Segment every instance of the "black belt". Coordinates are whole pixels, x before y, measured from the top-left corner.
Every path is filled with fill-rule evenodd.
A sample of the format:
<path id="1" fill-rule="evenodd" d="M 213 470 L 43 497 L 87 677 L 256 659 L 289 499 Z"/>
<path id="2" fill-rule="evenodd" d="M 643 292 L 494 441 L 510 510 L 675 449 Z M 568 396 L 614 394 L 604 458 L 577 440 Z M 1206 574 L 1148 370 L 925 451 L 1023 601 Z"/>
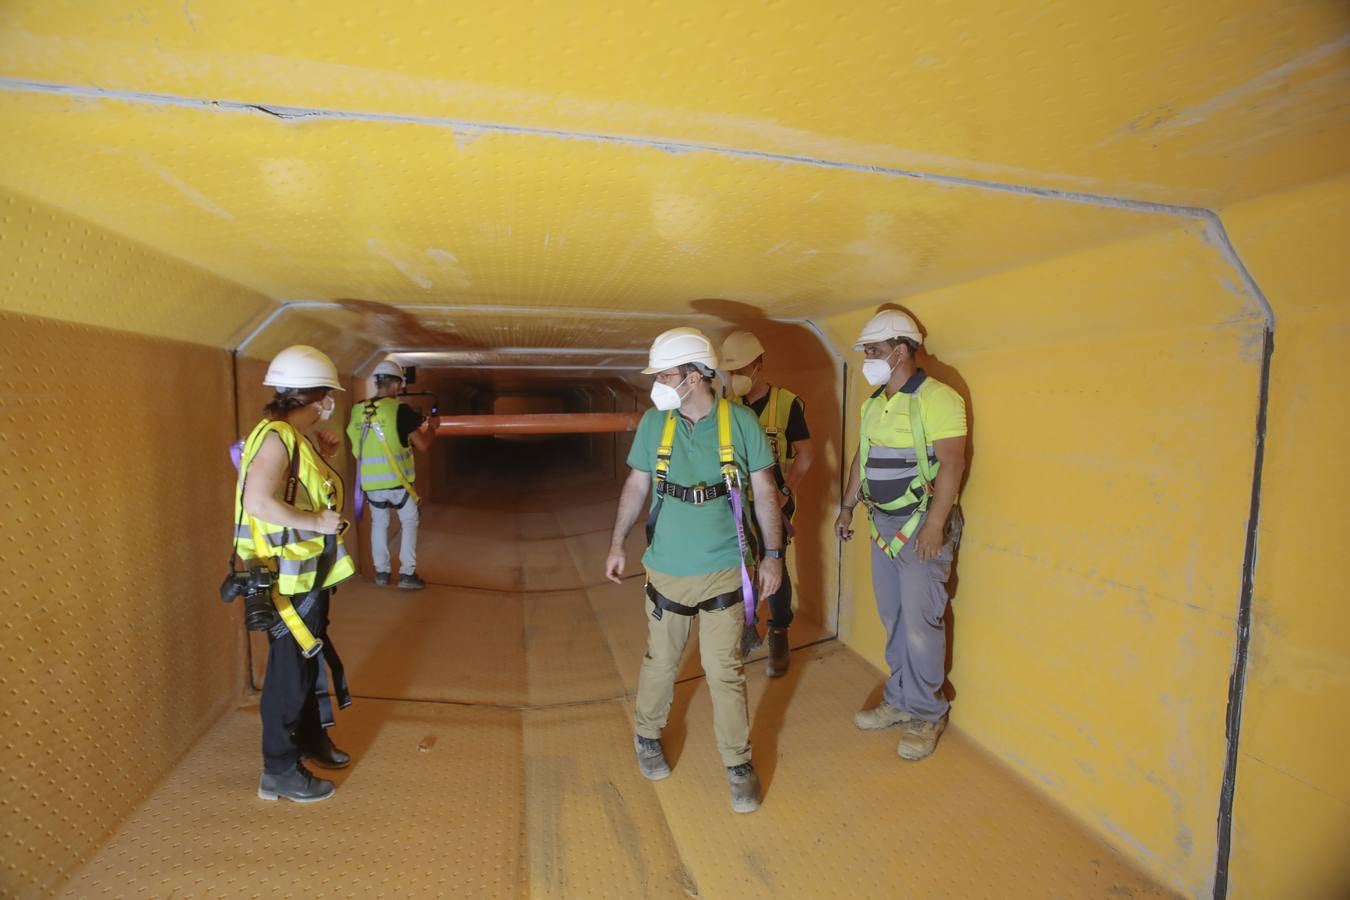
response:
<path id="1" fill-rule="evenodd" d="M 714 612 L 738 604 L 742 601 L 741 590 L 737 589 L 705 600 L 693 607 L 677 603 L 658 592 L 651 584 L 646 583 L 646 595 L 653 605 L 652 617 L 657 620 L 661 619 L 664 610 L 681 616 L 692 616 L 701 611 Z"/>
<path id="2" fill-rule="evenodd" d="M 658 495 L 666 495 L 697 506 L 702 505 L 707 502 L 728 496 L 729 490 L 724 481 L 713 485 L 700 484 L 692 487 L 676 484 L 669 481 L 663 481 L 657 484 L 655 490 Z"/>

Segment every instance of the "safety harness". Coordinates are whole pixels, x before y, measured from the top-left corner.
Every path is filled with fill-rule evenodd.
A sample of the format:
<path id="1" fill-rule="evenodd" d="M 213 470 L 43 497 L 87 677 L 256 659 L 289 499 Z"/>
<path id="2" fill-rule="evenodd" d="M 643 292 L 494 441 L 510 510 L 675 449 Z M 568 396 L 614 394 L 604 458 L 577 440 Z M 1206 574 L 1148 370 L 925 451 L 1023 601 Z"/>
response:
<path id="1" fill-rule="evenodd" d="M 364 488 L 358 488 L 356 518 L 361 517 L 361 500 L 368 502 L 373 508 L 388 509 L 401 509 L 411 497 L 415 503 L 420 503 L 420 498 L 402 469 L 399 459 L 389 444 L 382 424 L 377 417 L 379 397 L 369 399 L 365 402 L 363 414 L 364 417 L 358 449 L 358 483 L 365 461 L 364 454 L 367 435 L 373 430 L 385 452 L 388 464 L 406 492 L 404 497 L 399 502 L 374 500 L 365 495 Z"/>
<path id="2" fill-rule="evenodd" d="M 654 538 L 656 526 L 665 498 L 670 496 L 697 506 L 727 496 L 736 527 L 742 581 L 741 596 L 745 607 L 746 623 L 753 623 L 755 614 L 755 595 L 749 569 L 751 561 L 757 558 L 757 548 L 753 545 L 754 533 L 747 523 L 749 492 L 735 463 L 730 404 L 725 398 L 718 398 L 716 410 L 722 483 L 710 486 L 705 483 L 690 487 L 670 482 L 668 476 L 678 425 L 678 412 L 673 410 L 667 412 L 653 473 L 655 498 L 646 523 L 647 540 L 649 547 Z M 697 607 L 685 607 L 661 595 L 649 584 L 646 591 L 654 607 L 653 616 L 659 620 L 662 609 L 682 615 L 692 615 L 700 610 L 724 609 L 736 602 L 735 591 L 706 600 Z"/>
<path id="3" fill-rule="evenodd" d="M 779 470 L 780 479 L 785 480 L 788 468 L 795 455 L 791 443 L 786 441 L 785 433 L 793 402 L 798 398 L 792 392 L 775 386 L 770 386 L 768 399 L 760 419 Z"/>
<path id="4" fill-rule="evenodd" d="M 940 462 L 935 464 L 929 460 L 925 433 L 917 387 L 909 396 L 909 425 L 917 462 L 918 474 L 910 483 L 904 494 L 888 503 L 879 503 L 870 499 L 866 469 L 870 443 L 865 432 L 861 437 L 859 463 L 862 470 L 862 499 L 869 509 L 869 528 L 872 541 L 890 558 L 896 557 L 918 528 L 934 492 L 934 483 Z M 898 531 L 888 540 L 877 531 L 874 512 L 878 510 L 886 512 L 905 508 L 917 502 L 917 506 Z"/>
<path id="5" fill-rule="evenodd" d="M 786 432 L 793 404 L 798 401 L 797 395 L 786 389 L 771 384 L 766 402 L 758 417 L 770 446 L 775 462 L 774 470 L 776 483 L 779 489 L 788 499 L 782 507 L 782 523 L 784 544 L 790 544 L 795 536 L 795 530 L 792 521 L 796 508 L 796 498 L 787 486 L 787 476 L 796 454 L 791 442 L 787 440 Z M 749 408 L 750 404 L 742 399 L 738 400 Z"/>

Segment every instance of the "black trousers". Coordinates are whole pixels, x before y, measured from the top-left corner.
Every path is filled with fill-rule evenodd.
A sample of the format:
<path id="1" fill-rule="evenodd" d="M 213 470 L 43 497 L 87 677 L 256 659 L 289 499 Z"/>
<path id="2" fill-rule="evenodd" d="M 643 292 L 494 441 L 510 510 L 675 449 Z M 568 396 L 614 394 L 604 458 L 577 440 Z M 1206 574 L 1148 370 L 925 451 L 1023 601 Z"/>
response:
<path id="1" fill-rule="evenodd" d="M 770 615 L 768 623 L 770 627 L 787 628 L 793 620 L 792 599 L 793 595 L 791 582 L 787 569 L 787 547 L 786 542 L 784 546 L 783 571 L 783 578 L 779 590 L 767 598 Z"/>
<path id="2" fill-rule="evenodd" d="M 315 747 L 324 732 L 315 691 L 323 658 L 322 653 L 305 660 L 297 641 L 288 633 L 281 638 L 269 637 L 270 645 L 260 704 L 264 772 L 279 774 L 292 770 L 299 761 L 302 749 Z M 330 591 L 323 591 L 303 620 L 315 637 L 326 640 L 329 609 Z"/>

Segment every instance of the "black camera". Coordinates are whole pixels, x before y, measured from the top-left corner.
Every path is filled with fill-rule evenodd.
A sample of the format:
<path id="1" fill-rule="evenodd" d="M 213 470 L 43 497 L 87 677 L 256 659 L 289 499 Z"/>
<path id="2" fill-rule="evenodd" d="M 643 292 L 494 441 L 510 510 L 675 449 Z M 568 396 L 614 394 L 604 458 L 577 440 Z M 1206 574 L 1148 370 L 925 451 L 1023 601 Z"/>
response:
<path id="1" fill-rule="evenodd" d="M 272 589 L 275 583 L 275 575 L 268 567 L 256 566 L 244 571 L 232 570 L 221 584 L 220 593 L 222 601 L 228 603 L 240 596 L 244 597 L 246 627 L 250 630 L 267 632 L 276 624 L 277 618 L 275 607 L 272 601 Z"/>

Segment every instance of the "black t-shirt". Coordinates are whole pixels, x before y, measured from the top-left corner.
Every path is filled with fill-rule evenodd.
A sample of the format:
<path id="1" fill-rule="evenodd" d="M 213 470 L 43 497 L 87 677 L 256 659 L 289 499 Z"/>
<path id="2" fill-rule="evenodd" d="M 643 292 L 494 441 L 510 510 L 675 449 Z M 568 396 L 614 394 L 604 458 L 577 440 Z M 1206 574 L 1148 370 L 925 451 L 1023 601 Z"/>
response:
<path id="1" fill-rule="evenodd" d="M 409 447 L 409 435 L 420 427 L 424 420 L 423 416 L 408 404 L 400 403 L 397 410 L 397 417 L 396 422 L 400 443 L 405 447 Z"/>
<path id="2" fill-rule="evenodd" d="M 798 397 L 793 400 L 790 409 L 788 419 L 784 433 L 784 437 L 789 444 L 795 442 L 809 439 L 810 435 L 805 418 L 803 401 Z M 757 416 L 762 414 L 772 393 L 771 389 L 757 400 L 747 404 L 751 410 L 755 412 Z"/>

